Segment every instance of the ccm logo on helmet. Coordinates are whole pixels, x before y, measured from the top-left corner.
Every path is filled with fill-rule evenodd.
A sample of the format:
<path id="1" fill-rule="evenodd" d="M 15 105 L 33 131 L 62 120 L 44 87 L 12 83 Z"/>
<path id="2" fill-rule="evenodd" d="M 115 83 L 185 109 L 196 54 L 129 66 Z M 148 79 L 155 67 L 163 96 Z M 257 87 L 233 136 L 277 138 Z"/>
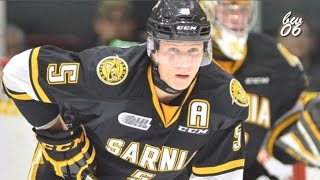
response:
<path id="1" fill-rule="evenodd" d="M 176 29 L 179 30 L 186 30 L 187 31 L 192 30 L 196 30 L 197 28 L 197 26 L 177 26 Z"/>

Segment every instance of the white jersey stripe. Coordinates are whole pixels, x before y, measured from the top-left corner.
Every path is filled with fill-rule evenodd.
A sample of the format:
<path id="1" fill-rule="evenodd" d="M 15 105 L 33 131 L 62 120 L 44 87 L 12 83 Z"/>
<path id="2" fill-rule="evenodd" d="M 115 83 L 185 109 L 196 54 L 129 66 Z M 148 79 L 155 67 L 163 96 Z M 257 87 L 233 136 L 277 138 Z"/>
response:
<path id="1" fill-rule="evenodd" d="M 5 85 L 7 89 L 17 92 L 22 93 L 26 93 L 30 96 L 35 100 L 39 100 L 38 99 L 32 87 L 31 80 L 30 81 L 29 63 L 29 59 L 31 51 L 31 49 L 29 49 L 13 57 L 8 63 L 4 69 L 3 78 L 4 85 Z M 24 69 L 24 71 L 20 71 L 20 69 Z M 25 78 L 20 78 L 23 77 Z"/>

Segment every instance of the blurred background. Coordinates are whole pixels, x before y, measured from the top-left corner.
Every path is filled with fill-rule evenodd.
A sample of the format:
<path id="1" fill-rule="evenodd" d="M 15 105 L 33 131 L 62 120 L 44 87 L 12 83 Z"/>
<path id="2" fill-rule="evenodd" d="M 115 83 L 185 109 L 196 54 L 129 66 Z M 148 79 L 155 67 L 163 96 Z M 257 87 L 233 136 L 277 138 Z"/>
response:
<path id="1" fill-rule="evenodd" d="M 146 37 L 145 28 L 146 20 L 156 2 L 157 1 L 137 0 L 125 1 L 107 0 L 103 1 L 93 0 L 9 0 L 5 1 L 0 1 L 0 60 L 2 67 L 14 55 L 26 49 L 46 44 L 50 44 L 74 51 L 80 51 L 84 49 L 99 45 L 131 45 L 131 43 L 122 41 L 146 42 Z M 320 90 L 320 23 L 319 19 L 320 15 L 320 1 L 314 0 L 264 0 L 259 2 L 259 11 L 255 31 L 264 32 L 276 38 L 281 42 L 295 55 L 299 57 L 309 77 L 311 90 Z M 0 179 L 11 179 L 15 180 L 26 179 L 36 141 L 32 134 L 31 128 L 15 108 L 12 102 L 1 92 L 0 97 Z M 282 21 L 283 17 L 290 11 L 293 12 L 291 16 L 303 18 L 302 32 L 299 36 L 295 37 L 291 35 L 284 37 L 280 36 L 280 30 L 283 26 Z"/>

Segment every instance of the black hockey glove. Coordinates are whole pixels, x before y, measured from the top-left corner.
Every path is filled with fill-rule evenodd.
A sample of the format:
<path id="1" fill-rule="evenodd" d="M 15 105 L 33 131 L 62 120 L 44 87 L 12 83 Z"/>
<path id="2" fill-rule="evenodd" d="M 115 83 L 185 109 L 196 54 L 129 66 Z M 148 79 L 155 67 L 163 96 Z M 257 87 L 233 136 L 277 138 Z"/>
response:
<path id="1" fill-rule="evenodd" d="M 43 152 L 44 159 L 50 163 L 56 175 L 65 179 L 70 179 L 74 180 L 87 179 L 85 180 L 97 179 L 94 174 L 96 166 L 95 159 L 96 152 L 95 149 L 87 137 L 82 127 L 78 127 L 71 130 L 53 134 L 43 130 L 35 130 L 34 128 L 35 133 Z"/>

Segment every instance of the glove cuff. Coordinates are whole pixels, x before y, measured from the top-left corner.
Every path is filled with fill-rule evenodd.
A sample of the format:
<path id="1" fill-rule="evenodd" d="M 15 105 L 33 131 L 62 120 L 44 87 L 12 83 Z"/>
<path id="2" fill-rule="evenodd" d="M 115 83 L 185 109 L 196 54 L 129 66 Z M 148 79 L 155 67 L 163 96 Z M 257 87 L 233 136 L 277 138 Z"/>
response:
<path id="1" fill-rule="evenodd" d="M 38 139 L 45 160 L 49 161 L 53 166 L 56 175 L 63 177 L 79 177 L 84 175 L 86 171 L 94 172 L 95 164 L 94 160 L 96 153 L 95 148 L 91 144 L 89 139 L 87 138 L 83 127 L 79 127 L 71 130 L 66 131 L 57 133 L 51 133 L 46 131 L 40 130 L 35 130 L 37 139 Z"/>

